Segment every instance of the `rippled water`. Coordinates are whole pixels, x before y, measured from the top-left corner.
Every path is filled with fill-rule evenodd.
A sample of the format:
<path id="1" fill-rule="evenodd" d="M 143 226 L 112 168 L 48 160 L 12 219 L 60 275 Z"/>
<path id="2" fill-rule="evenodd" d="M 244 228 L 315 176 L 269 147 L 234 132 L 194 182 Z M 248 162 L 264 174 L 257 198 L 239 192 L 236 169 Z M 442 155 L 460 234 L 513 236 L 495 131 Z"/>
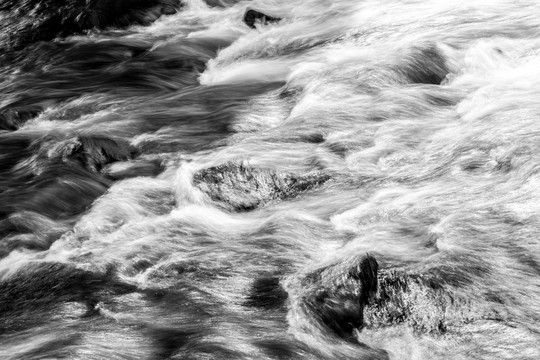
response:
<path id="1" fill-rule="evenodd" d="M 0 54 L 0 359 L 539 359 L 540 353 L 540 20 L 537 0 L 444 1 L 440 0 L 294 1 L 272 0 L 232 2 L 189 0 L 176 14 L 164 15 L 151 24 L 101 30 L 35 43 Z M 241 21 L 248 7 L 283 20 L 250 28 Z M 378 288 L 368 281 L 377 266 L 378 262 Z"/>

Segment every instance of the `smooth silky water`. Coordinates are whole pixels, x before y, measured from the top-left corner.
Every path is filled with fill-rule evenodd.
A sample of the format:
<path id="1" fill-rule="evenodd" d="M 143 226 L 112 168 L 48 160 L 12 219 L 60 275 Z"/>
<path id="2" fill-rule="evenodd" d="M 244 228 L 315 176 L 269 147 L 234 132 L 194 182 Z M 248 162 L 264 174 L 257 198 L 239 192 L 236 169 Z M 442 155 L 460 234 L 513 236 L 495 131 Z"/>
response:
<path id="1" fill-rule="evenodd" d="M 163 16 L 150 25 L 99 31 L 39 43 L 2 59 L 0 106 L 4 120 L 0 143 L 0 359 L 539 359 L 540 349 L 540 4 L 535 0 L 446 1 L 426 0 L 201 2 L 190 0 L 176 14 Z M 294 196 L 278 197 L 241 211 L 210 197 L 194 180 L 199 171 L 225 164 L 298 176 L 324 173 L 325 181 Z M 398 277 L 409 282 L 381 306 L 367 305 L 361 324 L 345 335 L 326 323 L 325 306 L 347 309 L 346 293 L 314 306 L 308 299 L 323 285 L 331 299 L 333 288 L 368 253 L 379 265 L 379 292 L 369 302 L 376 305 Z M 250 29 L 241 20 L 248 7 L 283 19 Z M 84 158 L 93 147 L 106 149 L 113 160 L 106 163 Z M 69 156 L 83 146 L 82 161 Z M 319 280 L 307 281 L 323 270 Z"/>

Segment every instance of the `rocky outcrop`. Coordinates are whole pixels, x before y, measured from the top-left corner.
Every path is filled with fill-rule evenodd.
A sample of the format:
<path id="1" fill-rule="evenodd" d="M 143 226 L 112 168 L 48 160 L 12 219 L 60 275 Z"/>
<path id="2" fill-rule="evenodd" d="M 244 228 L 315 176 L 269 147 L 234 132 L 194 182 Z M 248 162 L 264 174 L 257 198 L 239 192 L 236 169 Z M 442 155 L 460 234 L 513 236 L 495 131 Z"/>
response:
<path id="1" fill-rule="evenodd" d="M 148 25 L 162 15 L 175 13 L 181 5 L 180 0 L 48 0 L 44 1 L 38 0 L 26 0 L 20 1 L 8 0 L 0 2 L 0 12 L 4 12 L 8 16 L 2 17 L 4 34 L 0 39 L 0 47 L 9 48 L 21 48 L 38 41 L 45 41 L 80 33 L 90 29 L 104 29 L 110 27 L 125 27 L 132 24 Z"/>
<path id="2" fill-rule="evenodd" d="M 260 169 L 233 163 L 228 163 L 199 171 L 194 177 L 194 184 L 212 199 L 227 209 L 237 211 L 248 211 L 264 205 L 274 200 L 293 198 L 305 192 L 322 185 L 330 179 L 330 175 L 318 172 L 306 175 L 299 175 L 287 173 L 282 173 L 269 169 Z"/>
<path id="3" fill-rule="evenodd" d="M 246 11 L 246 12 L 243 19 L 245 24 L 249 26 L 251 28 L 255 28 L 255 24 L 258 23 L 265 25 L 269 23 L 274 23 L 278 22 L 282 20 L 281 18 L 273 17 L 257 11 L 255 10 L 250 9 Z"/>

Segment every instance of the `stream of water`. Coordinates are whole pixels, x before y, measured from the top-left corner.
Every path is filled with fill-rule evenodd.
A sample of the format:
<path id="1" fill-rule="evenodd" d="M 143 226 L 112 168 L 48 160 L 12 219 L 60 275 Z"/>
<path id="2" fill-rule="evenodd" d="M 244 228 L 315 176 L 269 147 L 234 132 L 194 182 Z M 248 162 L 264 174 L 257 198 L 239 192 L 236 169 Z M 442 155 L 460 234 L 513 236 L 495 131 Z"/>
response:
<path id="1" fill-rule="evenodd" d="M 175 14 L 165 14 L 148 24 L 98 30 L 42 41 L 0 54 L 0 359 L 540 359 L 540 3 L 536 0 L 261 0 L 233 2 L 189 0 Z M 379 289 L 366 300 L 359 294 L 369 286 L 349 269 L 361 268 L 370 256 L 377 260 Z M 248 27 L 242 20 L 246 9 L 254 9 L 281 20 Z"/>

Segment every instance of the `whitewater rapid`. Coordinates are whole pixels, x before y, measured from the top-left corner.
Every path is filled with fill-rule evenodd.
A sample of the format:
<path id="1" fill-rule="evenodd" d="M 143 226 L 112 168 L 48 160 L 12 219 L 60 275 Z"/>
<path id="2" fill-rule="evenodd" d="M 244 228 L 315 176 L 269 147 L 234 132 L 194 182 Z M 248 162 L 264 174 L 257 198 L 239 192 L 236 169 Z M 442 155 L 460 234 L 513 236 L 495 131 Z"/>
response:
<path id="1" fill-rule="evenodd" d="M 534 0 L 447 1 L 437 0 L 402 0 L 214 1 L 188 0 L 176 14 L 164 15 L 150 25 L 92 32 L 44 42 L 2 57 L 0 110 L 3 121 L 0 140 L 0 356 L 4 359 L 489 359 L 540 359 L 540 12 L 540 3 Z M 350 269 L 360 268 L 367 253 L 378 261 L 379 290 L 363 311 L 362 325 L 342 320 L 355 329 L 347 332 L 328 319 L 356 312 L 357 288 Z M 241 19 L 248 7 L 282 19 L 249 29 Z M 226 180 L 213 177 L 200 172 L 218 167 Z M 209 179 L 224 182 L 215 188 Z M 95 156 L 93 148 L 106 149 Z"/>

